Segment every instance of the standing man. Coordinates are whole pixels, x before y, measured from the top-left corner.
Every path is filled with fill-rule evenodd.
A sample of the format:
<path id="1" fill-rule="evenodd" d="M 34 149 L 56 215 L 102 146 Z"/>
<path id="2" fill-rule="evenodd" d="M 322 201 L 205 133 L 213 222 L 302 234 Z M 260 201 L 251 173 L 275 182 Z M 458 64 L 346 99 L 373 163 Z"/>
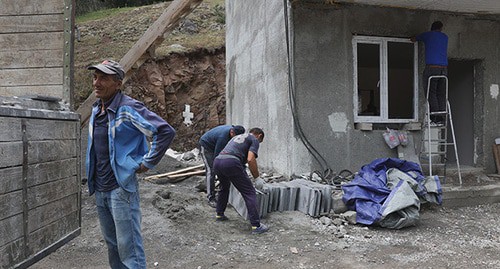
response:
<path id="1" fill-rule="evenodd" d="M 419 41 L 424 42 L 425 48 L 425 57 L 426 65 L 423 75 L 424 86 L 427 90 L 429 76 L 442 75 L 447 76 L 448 70 L 447 72 L 448 61 L 447 56 L 448 40 L 448 36 L 442 32 L 443 24 L 441 21 L 434 21 L 431 26 L 431 31 L 425 32 L 420 34 L 410 39 L 414 42 Z M 446 83 L 444 79 L 432 79 L 428 91 L 428 100 L 430 112 L 446 112 Z M 441 115 L 431 115 L 431 121 L 436 125 L 443 125 L 445 118 Z"/>
<path id="2" fill-rule="evenodd" d="M 166 122 L 156 114 L 148 110 L 142 103 L 123 94 L 120 90 L 125 73 L 119 63 L 111 60 L 107 60 L 99 64 L 87 68 L 94 71 L 93 76 L 93 89 L 98 100 L 94 103 L 89 123 L 89 131 L 86 164 L 88 180 L 89 195 L 95 194 L 97 208 L 101 229 L 108 248 L 108 257 L 111 268 L 146 268 L 146 262 L 141 231 L 141 214 L 138 184 L 136 173 L 142 173 L 152 168 L 161 160 L 175 135 L 175 130 Z M 147 139 L 151 141 L 150 146 Z"/>
<path id="3" fill-rule="evenodd" d="M 243 134 L 245 131 L 245 127 L 238 125 L 222 125 L 211 129 L 202 136 L 199 141 L 200 147 L 200 151 L 205 167 L 206 173 L 206 181 L 208 204 L 212 207 L 216 207 L 215 182 L 215 175 L 213 172 L 213 162 L 232 137 L 236 135 Z"/>
<path id="4" fill-rule="evenodd" d="M 252 226 L 252 234 L 260 234 L 268 231 L 268 227 L 260 222 L 260 218 L 256 202 L 256 192 L 254 187 L 246 172 L 245 163 L 248 163 L 248 167 L 255 181 L 262 181 L 259 177 L 259 173 L 256 159 L 258 155 L 259 144 L 263 142 L 264 136 L 263 130 L 259 128 L 252 128 L 248 134 L 243 134 L 233 137 L 226 146 L 215 159 L 214 164 L 214 171 L 220 180 L 221 188 L 217 202 L 216 211 L 216 221 L 224 221 L 229 219 L 224 215 L 227 205 L 229 196 L 230 184 L 232 183 L 237 190 L 241 193 L 246 205 L 250 222 Z"/>

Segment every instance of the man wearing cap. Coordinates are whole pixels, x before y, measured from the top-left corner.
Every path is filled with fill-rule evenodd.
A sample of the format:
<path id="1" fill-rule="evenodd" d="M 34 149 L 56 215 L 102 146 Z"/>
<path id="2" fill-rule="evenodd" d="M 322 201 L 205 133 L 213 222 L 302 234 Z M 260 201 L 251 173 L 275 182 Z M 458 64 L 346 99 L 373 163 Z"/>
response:
<path id="1" fill-rule="evenodd" d="M 138 183 L 136 173 L 142 173 L 152 168 L 161 160 L 172 141 L 175 135 L 175 131 L 169 124 L 156 114 L 148 110 L 143 103 L 123 94 L 120 90 L 125 73 L 119 63 L 111 60 L 107 60 L 99 64 L 87 68 L 94 71 L 93 76 L 93 89 L 98 100 L 94 103 L 89 123 L 88 145 L 86 159 L 86 168 L 88 180 L 89 195 L 95 194 L 97 208 L 101 229 L 108 248 L 108 257 L 111 268 L 146 268 L 146 262 L 140 225 L 141 217 Z"/>
<path id="2" fill-rule="evenodd" d="M 215 175 L 213 172 L 213 162 L 232 137 L 236 135 L 243 134 L 245 131 L 245 127 L 238 125 L 222 125 L 211 129 L 202 136 L 199 141 L 200 148 L 200 152 L 205 165 L 206 182 L 208 203 L 211 207 L 215 207 L 216 203 L 215 186 Z"/>

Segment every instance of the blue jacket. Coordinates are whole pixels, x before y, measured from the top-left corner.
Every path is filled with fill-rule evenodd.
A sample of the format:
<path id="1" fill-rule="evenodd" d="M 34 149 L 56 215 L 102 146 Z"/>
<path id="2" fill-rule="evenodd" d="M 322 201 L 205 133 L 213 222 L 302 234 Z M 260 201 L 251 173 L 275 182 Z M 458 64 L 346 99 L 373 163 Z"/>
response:
<path id="1" fill-rule="evenodd" d="M 211 129 L 207 132 L 200 138 L 199 143 L 202 147 L 209 151 L 213 152 L 214 159 L 223 149 L 229 141 L 231 139 L 230 135 L 230 131 L 233 125 L 221 125 Z"/>
<path id="2" fill-rule="evenodd" d="M 140 102 L 119 92 L 118 92 L 111 103 L 107 108 L 109 124 L 108 132 L 110 161 L 111 166 L 118 183 L 122 188 L 129 192 L 133 192 L 137 191 L 136 171 L 140 166 L 141 163 L 148 168 L 153 168 L 161 159 L 170 145 L 175 135 L 175 131 L 169 124 L 156 114 L 150 111 Z M 94 119 L 100 108 L 100 99 L 93 106 L 89 124 L 88 144 L 86 158 L 86 170 L 88 178 L 88 186 L 90 196 L 95 192 L 94 185 L 96 164 L 95 159 L 95 153 L 93 149 L 93 133 Z M 151 144 L 149 145 L 147 138 L 150 138 Z"/>

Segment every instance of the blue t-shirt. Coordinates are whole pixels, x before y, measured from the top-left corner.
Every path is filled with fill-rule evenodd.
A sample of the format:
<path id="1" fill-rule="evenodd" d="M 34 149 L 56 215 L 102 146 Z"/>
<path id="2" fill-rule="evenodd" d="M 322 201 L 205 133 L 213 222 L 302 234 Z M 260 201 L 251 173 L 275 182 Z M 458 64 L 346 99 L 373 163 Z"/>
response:
<path id="1" fill-rule="evenodd" d="M 219 156 L 224 155 L 229 155 L 237 157 L 244 165 L 247 161 L 249 151 L 253 152 L 257 159 L 259 146 L 260 143 L 254 135 L 247 133 L 245 134 L 237 135 L 232 138 L 225 147 L 220 153 Z"/>
<path id="2" fill-rule="evenodd" d="M 431 31 L 425 32 L 420 34 L 416 36 L 416 41 L 422 41 L 425 45 L 425 49 L 426 65 L 433 65 L 448 66 L 447 50 L 448 46 L 448 36 L 440 31 Z"/>
<path id="3" fill-rule="evenodd" d="M 215 158 L 219 154 L 226 145 L 231 138 L 230 135 L 230 131 L 233 125 L 222 125 L 211 129 L 207 132 L 200 138 L 199 143 L 202 147 L 213 152 Z"/>

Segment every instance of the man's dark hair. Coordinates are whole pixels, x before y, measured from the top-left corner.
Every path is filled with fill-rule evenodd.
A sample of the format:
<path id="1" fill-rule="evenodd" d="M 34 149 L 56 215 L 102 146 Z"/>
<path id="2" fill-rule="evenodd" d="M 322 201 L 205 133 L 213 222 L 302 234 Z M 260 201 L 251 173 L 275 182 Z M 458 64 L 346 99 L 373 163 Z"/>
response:
<path id="1" fill-rule="evenodd" d="M 431 27 L 431 31 L 437 30 L 441 30 L 443 26 L 443 23 L 440 21 L 436 21 L 432 23 Z"/>
<path id="2" fill-rule="evenodd" d="M 257 135 L 262 134 L 262 139 L 264 139 L 264 131 L 260 128 L 255 127 L 255 128 L 250 129 L 249 133 L 250 133 Z"/>
<path id="3" fill-rule="evenodd" d="M 245 128 L 243 126 L 239 125 L 232 125 L 232 130 L 234 131 L 235 135 L 239 135 L 245 133 Z"/>

